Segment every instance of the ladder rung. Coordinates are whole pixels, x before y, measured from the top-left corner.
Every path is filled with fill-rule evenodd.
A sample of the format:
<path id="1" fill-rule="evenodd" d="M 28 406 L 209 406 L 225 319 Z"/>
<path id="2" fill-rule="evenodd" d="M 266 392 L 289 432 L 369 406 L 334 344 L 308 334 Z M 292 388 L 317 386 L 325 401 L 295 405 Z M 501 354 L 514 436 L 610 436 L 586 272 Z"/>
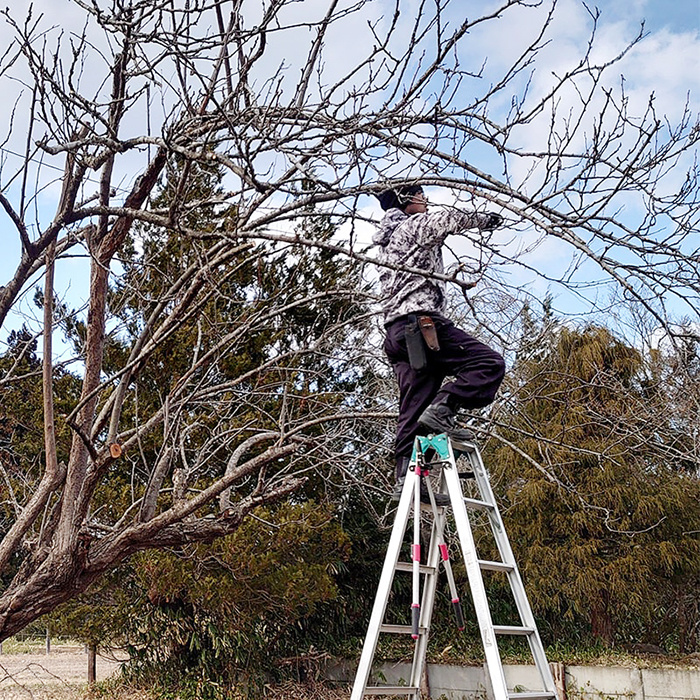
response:
<path id="1" fill-rule="evenodd" d="M 515 567 L 513 565 L 500 562 L 491 561 L 485 560 L 479 560 L 479 565 L 482 570 L 493 571 L 498 571 L 509 572 L 513 571 Z"/>
<path id="2" fill-rule="evenodd" d="M 557 699 L 557 693 L 546 691 L 525 691 L 523 692 L 513 692 L 508 694 L 508 698 L 527 700 L 546 700 Z"/>
<path id="3" fill-rule="evenodd" d="M 493 626 L 493 631 L 497 634 L 520 636 L 527 636 L 533 634 L 535 630 L 529 627 L 513 626 L 508 626 L 500 625 L 498 626 Z"/>
<path id="4" fill-rule="evenodd" d="M 395 634 L 407 634 L 411 635 L 413 633 L 413 629 L 411 625 L 385 624 L 380 625 L 380 632 Z M 419 634 L 425 633 L 426 629 L 423 625 L 419 629 Z"/>
<path id="5" fill-rule="evenodd" d="M 410 562 L 397 562 L 395 569 L 398 571 L 413 572 L 413 564 Z M 420 565 L 419 569 L 421 574 L 435 573 L 436 568 L 430 566 L 424 565 Z"/>
<path id="6" fill-rule="evenodd" d="M 463 500 L 466 507 L 471 509 L 478 510 L 490 511 L 494 510 L 494 505 L 483 501 L 478 500 L 464 497 Z"/>
<path id="7" fill-rule="evenodd" d="M 451 444 L 452 442 L 453 451 L 459 451 L 463 452 L 475 450 L 475 446 L 474 442 L 466 441 L 458 441 L 453 438 L 450 438 Z"/>
<path id="8" fill-rule="evenodd" d="M 407 695 L 419 692 L 419 688 L 412 686 L 366 686 L 364 692 L 365 695 Z"/>

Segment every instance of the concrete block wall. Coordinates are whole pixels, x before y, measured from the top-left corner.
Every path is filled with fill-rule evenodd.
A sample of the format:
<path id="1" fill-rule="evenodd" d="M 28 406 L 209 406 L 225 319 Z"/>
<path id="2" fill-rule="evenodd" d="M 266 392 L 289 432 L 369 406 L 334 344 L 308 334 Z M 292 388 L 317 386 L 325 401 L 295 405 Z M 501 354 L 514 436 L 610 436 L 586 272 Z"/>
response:
<path id="1" fill-rule="evenodd" d="M 619 698 L 627 700 L 700 700 L 700 669 L 695 668 L 681 669 L 661 669 L 579 666 L 566 666 L 568 696 L 573 700 L 579 697 L 584 700 L 615 700 Z"/>
<path id="2" fill-rule="evenodd" d="M 674 669 L 648 669 L 600 666 L 573 666 L 565 666 L 566 689 L 566 700 L 700 700 L 700 668 Z M 453 666 L 428 664 L 428 675 L 432 700 L 490 700 L 487 677 L 483 667 L 467 666 Z M 509 688 L 517 686 L 519 690 L 540 690 L 539 675 L 534 666 L 506 665 L 504 670 Z M 391 685 L 407 683 L 410 676 L 410 663 L 385 663 L 378 668 L 376 682 Z M 327 669 L 327 677 L 331 680 L 350 682 L 354 681 L 354 663 L 336 663 Z"/>

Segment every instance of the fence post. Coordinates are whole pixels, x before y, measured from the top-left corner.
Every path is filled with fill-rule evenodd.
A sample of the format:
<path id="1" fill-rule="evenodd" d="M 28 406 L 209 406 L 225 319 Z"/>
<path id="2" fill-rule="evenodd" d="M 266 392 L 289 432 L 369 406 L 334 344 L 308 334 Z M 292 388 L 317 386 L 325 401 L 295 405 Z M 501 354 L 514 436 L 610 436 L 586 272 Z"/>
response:
<path id="1" fill-rule="evenodd" d="M 51 642 L 49 629 L 47 626 L 46 631 L 46 654 L 49 655 L 51 651 Z"/>
<path id="2" fill-rule="evenodd" d="M 87 674 L 87 680 L 89 685 L 94 685 L 96 681 L 96 657 L 97 645 L 91 643 L 88 646 L 88 655 L 87 659 L 88 663 Z"/>
<path id="3" fill-rule="evenodd" d="M 566 668 L 564 664 L 554 662 L 549 664 L 554 680 L 559 700 L 567 700 L 566 675 Z"/>

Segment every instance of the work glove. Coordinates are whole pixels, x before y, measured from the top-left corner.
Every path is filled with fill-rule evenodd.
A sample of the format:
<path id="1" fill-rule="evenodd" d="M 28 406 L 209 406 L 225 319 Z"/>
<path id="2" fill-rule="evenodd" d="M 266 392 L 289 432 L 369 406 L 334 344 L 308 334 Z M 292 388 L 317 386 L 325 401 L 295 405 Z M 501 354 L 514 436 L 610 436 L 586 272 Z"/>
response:
<path id="1" fill-rule="evenodd" d="M 499 227 L 503 224 L 503 218 L 500 214 L 494 213 L 487 213 L 487 220 L 483 228 L 485 230 L 491 231 Z"/>

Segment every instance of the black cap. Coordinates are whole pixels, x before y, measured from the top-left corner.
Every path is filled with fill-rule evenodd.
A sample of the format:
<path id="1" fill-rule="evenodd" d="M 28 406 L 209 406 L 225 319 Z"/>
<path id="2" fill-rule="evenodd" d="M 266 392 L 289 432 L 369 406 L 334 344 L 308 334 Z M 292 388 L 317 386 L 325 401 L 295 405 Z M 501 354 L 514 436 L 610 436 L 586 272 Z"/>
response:
<path id="1" fill-rule="evenodd" d="M 403 211 L 410 202 L 413 196 L 423 192 L 422 186 L 413 184 L 415 185 L 405 185 L 383 191 L 377 197 L 383 210 L 386 211 L 391 208 L 397 208 Z"/>

